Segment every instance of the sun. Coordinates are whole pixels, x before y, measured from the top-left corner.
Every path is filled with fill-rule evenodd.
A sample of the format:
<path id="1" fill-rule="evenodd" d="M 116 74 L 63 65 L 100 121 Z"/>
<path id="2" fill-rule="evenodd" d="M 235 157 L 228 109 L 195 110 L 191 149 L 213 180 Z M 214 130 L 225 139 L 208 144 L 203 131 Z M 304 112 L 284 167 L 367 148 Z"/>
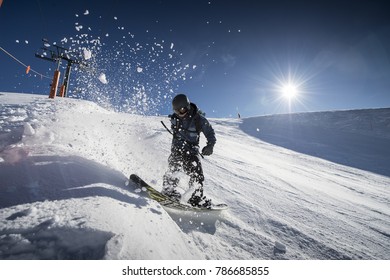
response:
<path id="1" fill-rule="evenodd" d="M 260 77 L 256 77 L 262 86 L 258 89 L 261 94 L 261 99 L 258 100 L 265 106 L 268 105 L 267 101 L 274 105 L 275 112 L 280 113 L 291 113 L 300 110 L 308 110 L 307 105 L 309 98 L 312 98 L 314 92 L 315 80 L 319 74 L 319 73 L 312 68 L 311 64 L 305 64 L 306 59 L 303 55 L 282 60 L 271 55 L 270 60 L 266 60 L 265 66 L 262 70 Z"/>
<path id="2" fill-rule="evenodd" d="M 300 99 L 302 98 L 302 91 L 303 89 L 301 88 L 302 84 L 301 83 L 293 82 L 292 80 L 288 80 L 290 81 L 281 82 L 278 88 L 279 96 L 281 100 L 282 98 L 284 104 L 288 106 L 288 111 L 291 112 L 294 104 L 299 103 L 301 103 Z"/>
<path id="3" fill-rule="evenodd" d="M 294 99 L 298 94 L 298 90 L 297 86 L 291 83 L 290 83 L 283 85 L 281 89 L 282 96 L 289 100 Z"/>

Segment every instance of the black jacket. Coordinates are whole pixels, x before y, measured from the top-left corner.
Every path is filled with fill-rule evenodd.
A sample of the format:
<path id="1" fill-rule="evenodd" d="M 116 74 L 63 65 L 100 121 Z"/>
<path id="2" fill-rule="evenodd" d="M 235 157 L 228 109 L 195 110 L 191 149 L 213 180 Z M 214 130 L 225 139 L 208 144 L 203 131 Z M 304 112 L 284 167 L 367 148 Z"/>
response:
<path id="1" fill-rule="evenodd" d="M 194 103 L 191 103 L 191 108 L 186 116 L 182 118 L 175 114 L 170 115 L 171 121 L 171 128 L 174 136 L 172 140 L 172 152 L 185 152 L 198 153 L 199 149 L 199 144 L 200 132 L 202 132 L 206 138 L 208 145 L 215 145 L 216 141 L 215 133 L 211 125 L 207 119 L 200 113 L 197 107 Z"/>

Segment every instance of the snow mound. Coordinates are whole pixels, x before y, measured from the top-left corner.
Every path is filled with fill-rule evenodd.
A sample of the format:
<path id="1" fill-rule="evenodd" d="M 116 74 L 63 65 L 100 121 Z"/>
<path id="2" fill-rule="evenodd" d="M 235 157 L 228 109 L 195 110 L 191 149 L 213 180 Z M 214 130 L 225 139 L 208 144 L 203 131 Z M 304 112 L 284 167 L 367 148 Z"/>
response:
<path id="1" fill-rule="evenodd" d="M 0 198 L 0 259 L 178 259 L 202 258 L 200 252 L 190 244 L 188 239 L 157 202 L 142 197 L 131 191 L 132 186 L 125 186 L 127 175 L 108 166 L 114 157 L 107 154 L 114 139 L 100 133 L 112 131 L 113 119 L 107 121 L 111 113 L 92 103 L 73 100 L 50 100 L 44 97 L 27 95 L 2 94 L 0 98 L 2 105 L 0 113 L 1 118 L 0 147 L 0 175 L 1 179 Z M 131 146 L 131 141 L 138 141 L 138 136 L 129 134 L 127 149 Z M 99 143 L 104 137 L 108 138 L 94 149 L 88 151 L 88 147 Z M 116 119 L 125 126 L 124 115 Z M 99 126 L 93 125 L 95 121 L 103 123 Z M 105 164 L 99 160 L 106 158 Z"/>
<path id="2" fill-rule="evenodd" d="M 301 113 L 289 115 L 279 115 L 249 118 L 244 120 L 240 126 L 241 129 L 250 135 L 272 144 L 284 147 L 291 150 L 310 155 L 341 164 L 373 172 L 390 177 L 390 109 L 383 108 L 377 109 Z"/>

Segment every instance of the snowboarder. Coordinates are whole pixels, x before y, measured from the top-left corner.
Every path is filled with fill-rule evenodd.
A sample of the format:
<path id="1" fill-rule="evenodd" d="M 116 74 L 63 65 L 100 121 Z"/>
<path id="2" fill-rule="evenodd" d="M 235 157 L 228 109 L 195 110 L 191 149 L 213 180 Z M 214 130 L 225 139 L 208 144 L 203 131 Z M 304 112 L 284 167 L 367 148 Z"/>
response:
<path id="1" fill-rule="evenodd" d="M 189 182 L 189 186 L 195 189 L 188 203 L 196 207 L 211 207 L 211 200 L 206 198 L 203 194 L 203 186 L 204 176 L 200 158 L 199 145 L 200 132 L 203 133 L 207 140 L 207 145 L 202 150 L 202 155 L 207 156 L 211 155 L 216 141 L 215 133 L 208 120 L 204 117 L 195 104 L 190 102 L 187 96 L 183 94 L 177 94 L 172 101 L 172 106 L 174 113 L 170 115 L 171 127 L 173 136 L 171 148 L 171 153 L 168 159 L 168 169 L 163 178 L 163 188 L 162 193 L 178 201 L 181 199 L 181 195 L 176 188 L 179 182 L 177 175 L 178 171 L 182 170 L 190 177 Z"/>

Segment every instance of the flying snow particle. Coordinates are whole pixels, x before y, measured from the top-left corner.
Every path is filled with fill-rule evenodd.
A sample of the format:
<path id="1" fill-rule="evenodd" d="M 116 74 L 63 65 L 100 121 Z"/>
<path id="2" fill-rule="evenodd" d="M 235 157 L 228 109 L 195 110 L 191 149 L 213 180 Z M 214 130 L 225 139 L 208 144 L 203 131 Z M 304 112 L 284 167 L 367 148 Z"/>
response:
<path id="1" fill-rule="evenodd" d="M 114 20 L 115 20 L 119 19 L 115 16 L 114 15 Z"/>
<path id="2" fill-rule="evenodd" d="M 174 47 L 174 43 L 171 43 L 170 49 L 173 49 Z"/>
<path id="3" fill-rule="evenodd" d="M 29 44 L 29 41 L 27 40 L 24 41 L 26 42 L 24 43 Z"/>
<path id="4" fill-rule="evenodd" d="M 21 41 L 17 40 L 16 39 L 16 43 L 19 43 Z"/>
<path id="5" fill-rule="evenodd" d="M 106 78 L 106 75 L 103 73 L 101 73 L 98 78 L 100 82 L 104 84 L 108 84 L 108 82 Z"/>
<path id="6" fill-rule="evenodd" d="M 77 31 L 79 31 L 84 27 L 81 25 L 79 25 L 75 27 Z"/>
<path id="7" fill-rule="evenodd" d="M 86 10 L 84 13 L 84 15 L 89 15 L 89 10 Z"/>
<path id="8" fill-rule="evenodd" d="M 89 50 L 84 48 L 83 51 L 83 55 L 85 60 L 89 60 L 92 56 L 92 52 Z"/>
<path id="9" fill-rule="evenodd" d="M 140 73 L 143 71 L 143 68 L 139 67 L 137 67 L 137 72 Z"/>

